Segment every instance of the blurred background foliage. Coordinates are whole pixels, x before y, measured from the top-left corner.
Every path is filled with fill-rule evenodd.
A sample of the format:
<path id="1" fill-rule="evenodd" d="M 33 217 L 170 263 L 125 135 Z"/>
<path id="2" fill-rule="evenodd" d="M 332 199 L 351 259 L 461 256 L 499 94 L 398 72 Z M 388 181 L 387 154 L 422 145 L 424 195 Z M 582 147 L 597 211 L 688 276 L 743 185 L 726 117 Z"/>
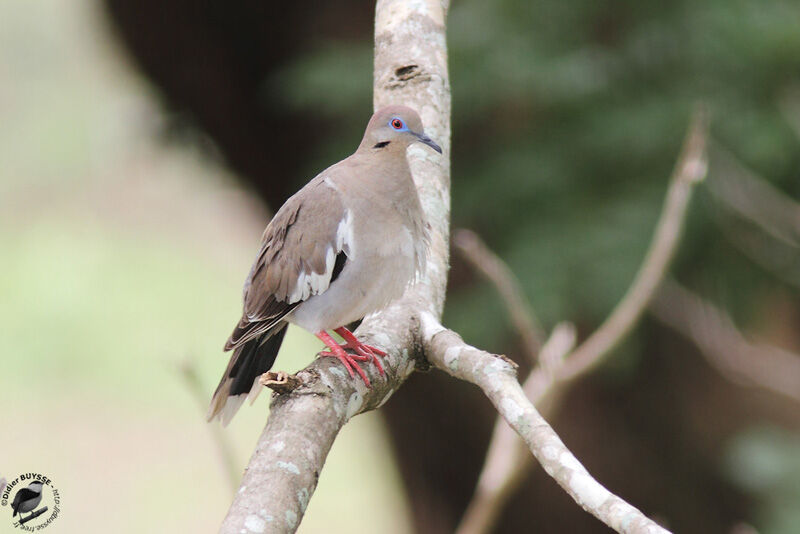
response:
<path id="1" fill-rule="evenodd" d="M 9 0 L 0 5 L 0 251 L 1 386 L 7 400 L 0 446 L 0 470 L 47 470 L 64 490 L 64 525 L 80 532 L 92 510 L 83 496 L 102 494 L 105 513 L 144 516 L 128 530 L 215 530 L 230 497 L 214 448 L 191 396 L 174 368 L 189 359 L 209 392 L 226 362 L 219 349 L 238 314 L 240 287 L 267 216 L 258 198 L 271 210 L 322 168 L 352 152 L 371 110 L 373 3 L 359 0 L 308 7 L 248 0 L 227 5 L 176 0 L 117 0 L 43 3 Z M 708 182 L 726 179 L 732 159 L 796 201 L 800 193 L 800 3 L 788 0 L 621 1 L 452 1 L 448 24 L 453 113 L 452 186 L 453 227 L 473 228 L 508 263 L 545 326 L 572 319 L 585 336 L 606 316 L 626 290 L 646 250 L 694 103 L 702 99 L 711 111 L 712 158 Z M 553 424 L 601 482 L 678 532 L 728 532 L 749 524 L 762 533 L 800 533 L 800 411 L 788 400 L 728 383 L 678 334 L 648 317 L 607 365 L 572 389 Z M 488 440 L 493 414 L 479 394 L 432 374 L 415 376 L 382 411 L 388 418 L 388 445 L 378 416 L 358 417 L 337 443 L 300 532 L 369 532 L 380 517 L 398 532 L 451 532 L 471 493 Z M 775 240 L 737 215 L 706 184 L 697 190 L 673 276 L 728 311 L 748 336 L 800 352 L 799 241 Z M 444 322 L 476 345 L 515 356 L 523 353 L 497 295 L 455 257 Z M 536 523 L 542 532 L 605 532 L 604 528 L 580 511 L 538 472 L 511 503 L 497 532 L 520 532 Z M 244 409 L 228 432 L 242 466 L 263 423 L 264 399 L 257 409 Z M 290 371 L 304 365 L 317 344 L 293 331 L 278 365 Z M 176 481 L 193 480 L 182 500 L 165 502 Z M 390 451 L 395 451 L 411 511 L 407 510 Z"/>

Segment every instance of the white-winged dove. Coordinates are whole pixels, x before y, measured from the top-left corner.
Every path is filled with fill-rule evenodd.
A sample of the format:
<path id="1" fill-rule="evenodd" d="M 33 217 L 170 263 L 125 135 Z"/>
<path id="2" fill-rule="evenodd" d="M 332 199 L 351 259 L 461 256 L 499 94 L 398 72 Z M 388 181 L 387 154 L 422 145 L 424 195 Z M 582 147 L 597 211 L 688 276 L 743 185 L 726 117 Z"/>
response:
<path id="1" fill-rule="evenodd" d="M 319 355 L 339 358 L 353 379 L 355 370 L 368 387 L 369 379 L 357 362 L 372 361 L 383 375 L 378 356 L 386 356 L 383 351 L 360 342 L 345 326 L 383 308 L 400 295 L 425 267 L 428 231 L 406 156 L 407 146 L 419 141 L 441 153 L 440 147 L 425 135 L 420 117 L 414 110 L 403 106 L 388 106 L 377 111 L 369 121 L 363 138 L 355 153 L 320 173 L 283 205 L 265 229 L 260 250 L 244 286 L 244 313 L 224 348 L 234 352 L 212 399 L 208 415 L 209 421 L 217 415 L 226 425 L 248 395 L 255 397 L 261 389 L 257 379 L 273 365 L 289 322 L 316 334 L 329 349 Z M 326 331 L 335 330 L 346 342 L 340 345 Z"/>

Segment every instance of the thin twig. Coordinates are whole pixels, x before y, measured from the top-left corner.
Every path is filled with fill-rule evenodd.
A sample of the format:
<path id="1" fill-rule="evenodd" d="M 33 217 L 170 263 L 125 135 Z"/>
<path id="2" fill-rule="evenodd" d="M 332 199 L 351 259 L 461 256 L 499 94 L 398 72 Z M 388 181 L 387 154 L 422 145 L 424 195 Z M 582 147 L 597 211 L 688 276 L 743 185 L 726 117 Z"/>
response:
<path id="1" fill-rule="evenodd" d="M 656 227 L 651 245 L 633 282 L 623 298 L 602 325 L 570 354 L 572 340 L 563 332 L 555 331 L 545 346 L 552 344 L 564 351 L 547 366 L 540 364 L 528 375 L 523 387 L 527 398 L 542 409 L 552 408 L 565 390 L 567 383 L 586 373 L 600 363 L 628 334 L 642 315 L 664 277 L 679 241 L 693 187 L 704 178 L 707 170 L 706 156 L 707 116 L 704 108 L 698 107 L 692 118 L 681 153 L 671 178 L 661 215 Z M 519 485 L 531 464 L 530 457 L 521 453 L 521 445 L 508 426 L 497 422 L 473 500 L 469 503 L 457 534 L 480 534 L 490 530 L 508 498 Z M 555 343 L 559 337 L 564 341 Z"/>
<path id="2" fill-rule="evenodd" d="M 555 379 L 564 361 L 573 350 L 577 339 L 577 331 L 574 324 L 567 322 L 557 324 L 541 351 L 541 362 L 528 376 L 523 386 L 527 396 L 535 403 L 539 403 L 542 399 L 544 392 Z"/>
<path id="3" fill-rule="evenodd" d="M 219 425 L 207 425 L 213 441 L 215 445 L 227 479 L 233 492 L 238 486 L 241 472 L 236 460 L 233 448 L 227 436 Z M 203 419 L 207 408 L 207 398 L 208 392 L 201 380 L 194 359 L 186 358 L 178 367 L 180 375 L 190 393 L 200 408 L 200 414 Z"/>
<path id="4" fill-rule="evenodd" d="M 672 280 L 667 280 L 649 307 L 655 317 L 692 341 L 700 350 L 710 364 L 734 383 L 761 388 L 800 403 L 800 356 L 777 347 L 749 342 L 735 326 L 729 316 L 722 310 Z"/>
<path id="5" fill-rule="evenodd" d="M 709 176 L 708 187 L 713 196 L 726 208 L 756 225 L 769 235 L 784 244 L 796 248 L 800 247 L 800 204 L 738 161 L 735 156 L 715 143 L 711 155 L 714 165 L 714 172 Z"/>
<path id="6" fill-rule="evenodd" d="M 445 329 L 430 313 L 422 313 L 421 318 L 421 329 L 426 356 L 431 363 L 451 375 L 479 386 L 509 425 L 516 431 L 545 470 L 570 496 L 582 508 L 618 532 L 644 534 L 669 532 L 648 518 L 640 511 L 612 493 L 595 480 L 569 450 L 524 394 L 513 368 L 506 362 L 496 356 L 468 345 L 455 332 Z"/>
<path id="7" fill-rule="evenodd" d="M 677 248 L 690 198 L 695 185 L 705 178 L 707 171 L 706 147 L 708 118 L 705 109 L 700 107 L 694 114 L 682 151 L 670 182 L 663 209 L 650 247 L 640 269 L 624 297 L 601 326 L 568 357 L 557 375 L 560 381 L 571 380 L 591 369 L 606 354 L 624 339 L 641 316 L 664 276 Z"/>
<path id="8" fill-rule="evenodd" d="M 781 281 L 800 288 L 800 249 L 789 246 L 785 243 L 768 236 L 750 223 L 721 211 L 713 214 L 718 227 L 728 242 L 757 265 Z"/>
<path id="9" fill-rule="evenodd" d="M 506 307 L 512 323 L 522 339 L 530 360 L 535 362 L 542 345 L 545 335 L 540 323 L 521 288 L 518 280 L 506 264 L 493 252 L 489 249 L 476 233 L 465 229 L 460 229 L 455 232 L 453 241 L 456 248 L 472 267 L 479 272 L 494 285 Z"/>
<path id="10" fill-rule="evenodd" d="M 733 154 L 715 144 L 711 153 L 714 171 L 708 179 L 709 190 L 722 209 L 712 211 L 718 226 L 727 240 L 755 263 L 776 277 L 790 284 L 800 287 L 800 204 L 741 163 Z"/>

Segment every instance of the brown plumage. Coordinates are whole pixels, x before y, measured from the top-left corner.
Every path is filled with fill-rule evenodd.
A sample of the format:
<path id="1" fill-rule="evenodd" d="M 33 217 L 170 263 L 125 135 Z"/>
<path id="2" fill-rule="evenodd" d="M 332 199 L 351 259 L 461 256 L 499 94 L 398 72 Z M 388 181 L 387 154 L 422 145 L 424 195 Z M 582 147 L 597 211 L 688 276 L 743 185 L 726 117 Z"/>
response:
<path id="1" fill-rule="evenodd" d="M 372 361 L 383 372 L 377 357 L 382 351 L 361 343 L 343 326 L 380 309 L 397 297 L 424 267 L 428 236 L 421 207 L 406 158 L 406 149 L 412 142 L 422 142 L 441 152 L 438 146 L 425 135 L 417 112 L 402 106 L 391 106 L 377 111 L 370 120 L 361 143 L 354 154 L 320 173 L 280 208 L 264 232 L 260 249 L 243 289 L 243 315 L 224 348 L 234 352 L 212 400 L 208 418 L 218 416 L 227 424 L 248 394 L 255 396 L 260 389 L 256 379 L 272 366 L 289 322 L 315 333 L 331 350 L 321 355 L 338 357 L 352 377 L 354 369 L 369 386 L 369 380 L 356 361 Z M 336 345 L 326 331 L 333 329 L 345 338 L 346 344 Z M 345 354 L 344 348 L 354 349 L 355 354 Z"/>

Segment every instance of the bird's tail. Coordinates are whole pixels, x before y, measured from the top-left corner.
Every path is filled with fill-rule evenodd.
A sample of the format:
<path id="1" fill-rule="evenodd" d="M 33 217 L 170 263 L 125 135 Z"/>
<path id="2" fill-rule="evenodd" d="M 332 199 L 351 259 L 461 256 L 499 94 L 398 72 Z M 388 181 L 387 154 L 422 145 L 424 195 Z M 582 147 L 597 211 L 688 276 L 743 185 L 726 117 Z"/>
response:
<path id="1" fill-rule="evenodd" d="M 265 333 L 250 340 L 235 348 L 226 370 L 212 398 L 206 418 L 210 421 L 218 416 L 224 426 L 228 424 L 248 396 L 254 401 L 261 389 L 257 382 L 258 378 L 272 367 L 286 332 L 287 323 L 283 322 Z"/>

